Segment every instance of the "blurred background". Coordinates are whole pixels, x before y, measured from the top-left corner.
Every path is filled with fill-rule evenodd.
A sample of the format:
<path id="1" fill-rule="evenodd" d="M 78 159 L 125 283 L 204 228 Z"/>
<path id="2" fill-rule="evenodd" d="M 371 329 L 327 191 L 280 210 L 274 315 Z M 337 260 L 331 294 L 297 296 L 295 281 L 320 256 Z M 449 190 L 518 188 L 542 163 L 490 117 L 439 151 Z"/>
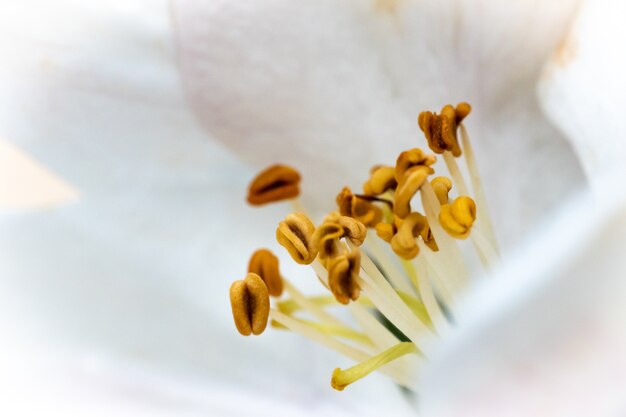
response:
<path id="1" fill-rule="evenodd" d="M 417 414 L 415 404 L 385 378 L 374 374 L 340 394 L 329 388 L 330 372 L 346 360 L 294 335 L 276 331 L 259 338 L 242 338 L 234 330 L 227 295 L 229 284 L 244 275 L 249 254 L 258 247 L 269 247 L 284 256 L 274 240 L 275 226 L 289 208 L 280 205 L 254 210 L 244 203 L 247 184 L 258 169 L 273 162 L 292 163 L 304 172 L 304 203 L 318 214 L 333 208 L 335 194 L 344 183 L 358 189 L 372 164 L 394 160 L 399 151 L 420 145 L 415 119 L 420 110 L 437 110 L 447 102 L 469 101 L 475 109 L 467 123 L 474 140 L 504 259 L 512 258 L 556 216 L 572 195 L 587 193 L 602 156 L 580 144 L 595 132 L 584 123 L 564 124 L 587 98 L 568 96 L 578 79 L 559 78 L 559 63 L 574 59 L 569 39 L 582 7 L 578 1 L 533 2 L 457 1 L 436 2 L 404 0 L 291 2 L 285 1 L 149 0 L 96 2 L 85 0 L 0 2 L 0 332 L 0 409 L 8 415 L 237 415 L 254 410 L 255 414 L 344 415 Z M 282 271 L 305 288 L 317 288 L 316 281 L 288 262 L 281 263 Z M 607 135 L 619 149 L 625 136 Z"/>

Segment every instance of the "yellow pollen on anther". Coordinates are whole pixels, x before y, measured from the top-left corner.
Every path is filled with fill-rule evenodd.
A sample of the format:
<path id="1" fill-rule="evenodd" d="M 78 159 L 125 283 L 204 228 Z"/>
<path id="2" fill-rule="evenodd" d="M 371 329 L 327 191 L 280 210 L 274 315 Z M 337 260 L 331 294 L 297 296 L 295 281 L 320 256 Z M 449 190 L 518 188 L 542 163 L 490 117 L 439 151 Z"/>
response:
<path id="1" fill-rule="evenodd" d="M 439 217 L 440 224 L 448 234 L 458 239 L 464 239 L 468 237 L 472 226 L 476 218 L 476 206 L 473 200 L 469 197 L 465 196 L 461 196 L 454 200 L 453 204 L 448 204 L 442 205 Z"/>

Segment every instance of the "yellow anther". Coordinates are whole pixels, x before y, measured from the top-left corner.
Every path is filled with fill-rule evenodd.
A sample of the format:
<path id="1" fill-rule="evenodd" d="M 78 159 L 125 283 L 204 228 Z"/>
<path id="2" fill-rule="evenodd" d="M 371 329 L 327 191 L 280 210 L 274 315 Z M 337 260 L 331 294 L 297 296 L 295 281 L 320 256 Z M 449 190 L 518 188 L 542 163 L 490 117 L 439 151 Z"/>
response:
<path id="1" fill-rule="evenodd" d="M 306 215 L 302 213 L 291 213 L 284 220 L 280 222 L 276 232 L 276 238 L 279 244 L 286 248 L 291 256 L 297 263 L 304 264 L 309 264 L 313 262 L 317 255 L 317 249 L 313 243 L 313 235 L 315 231 L 315 227 Z"/>
<path id="2" fill-rule="evenodd" d="M 428 233 L 428 224 L 425 216 L 415 212 L 408 215 L 404 220 L 391 240 L 391 247 L 397 255 L 405 259 L 412 259 L 419 254 L 419 248 L 416 243 L 416 237 L 420 236 L 423 232 Z"/>
<path id="3" fill-rule="evenodd" d="M 439 217 L 439 222 L 447 233 L 456 238 L 460 239 L 464 239 L 468 237 L 472 226 L 476 218 L 476 206 L 473 200 L 469 197 L 465 196 L 460 196 L 451 204 L 442 205 Z"/>
<path id="4" fill-rule="evenodd" d="M 411 207 L 410 203 L 412 199 L 426 180 L 427 180 L 428 175 L 432 173 L 432 169 L 425 166 L 414 166 L 406 171 L 396 190 L 394 197 L 394 202 L 393 211 L 396 216 L 403 218 L 407 216 L 411 211 Z"/>
<path id="5" fill-rule="evenodd" d="M 390 243 L 392 239 L 396 232 L 396 227 L 392 224 L 386 223 L 382 223 L 382 222 L 378 224 L 377 224 L 375 228 L 377 234 L 380 238 L 389 243 Z"/>
<path id="6" fill-rule="evenodd" d="M 230 288 L 230 299 L 233 317 L 237 329 L 242 335 L 247 336 L 251 334 L 258 335 L 264 331 L 267 325 L 270 307 L 268 290 L 263 280 L 256 274 L 252 273 L 248 273 L 244 280 L 235 281 Z"/>
<path id="7" fill-rule="evenodd" d="M 360 264 L 360 253 L 357 251 L 345 255 L 341 255 L 330 259 L 327 264 L 329 288 L 339 303 L 344 304 L 348 304 L 350 300 L 354 301 L 358 299 L 360 292 L 360 287 L 358 283 Z"/>
<path id="8" fill-rule="evenodd" d="M 261 205 L 293 198 L 297 197 L 300 192 L 299 185 L 301 177 L 297 170 L 291 167 L 284 165 L 272 165 L 261 172 L 254 178 L 249 187 L 247 201 L 252 205 Z"/>
<path id="9" fill-rule="evenodd" d="M 431 184 L 436 195 L 441 205 L 448 204 L 449 197 L 448 194 L 452 187 L 452 183 L 450 179 L 444 176 L 440 176 L 431 180 Z"/>
<path id="10" fill-rule="evenodd" d="M 394 190 L 397 185 L 397 181 L 395 177 L 395 167 L 387 166 L 376 166 L 371 171 L 370 177 L 366 183 L 363 186 L 364 193 L 368 195 L 379 195 L 389 190 Z"/>
<path id="11" fill-rule="evenodd" d="M 393 211 L 396 216 L 403 218 L 407 216 L 411 211 L 410 201 L 427 179 L 427 176 L 435 172 L 430 166 L 435 163 L 436 159 L 434 155 L 427 155 L 420 149 L 415 148 L 401 153 L 397 158 L 395 170 L 395 176 L 398 183 L 394 197 Z"/>
<path id="12" fill-rule="evenodd" d="M 418 119 L 418 124 L 420 128 L 424 133 L 430 149 L 439 154 L 449 150 L 456 157 L 461 156 L 461 149 L 458 142 L 457 135 L 457 130 L 458 124 L 471 112 L 471 106 L 467 103 L 461 103 L 457 105 L 456 110 L 452 105 L 447 105 L 443 107 L 440 114 L 434 113 L 427 111 L 420 113 Z"/>
<path id="13" fill-rule="evenodd" d="M 248 272 L 257 274 L 265 282 L 270 296 L 278 297 L 282 294 L 283 288 L 283 282 L 279 270 L 279 262 L 277 257 L 272 252 L 267 249 L 259 249 L 253 253 L 249 261 Z"/>
<path id="14" fill-rule="evenodd" d="M 382 217 L 382 210 L 370 202 L 353 194 L 349 187 L 345 187 L 337 196 L 336 200 L 341 215 L 351 217 L 356 219 L 362 223 L 367 227 L 373 227 L 381 221 Z"/>

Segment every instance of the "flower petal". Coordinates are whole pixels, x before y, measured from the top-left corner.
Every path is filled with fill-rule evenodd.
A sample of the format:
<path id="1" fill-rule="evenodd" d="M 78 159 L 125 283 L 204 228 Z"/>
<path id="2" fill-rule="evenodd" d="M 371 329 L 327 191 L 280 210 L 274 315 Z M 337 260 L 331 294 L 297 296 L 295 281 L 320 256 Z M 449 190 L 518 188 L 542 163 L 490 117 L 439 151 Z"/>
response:
<path id="1" fill-rule="evenodd" d="M 618 1 L 599 0 L 584 2 L 573 26 L 558 48 L 544 71 L 540 88 L 542 107 L 573 145 L 588 177 L 593 180 L 599 173 L 617 166 L 623 166 L 626 158 L 626 126 L 623 122 L 626 105 L 626 56 L 622 51 L 626 42 L 623 18 L 626 14 L 626 3 Z"/>
<path id="2" fill-rule="evenodd" d="M 626 412 L 623 388 L 626 384 L 626 342 L 624 301 L 626 297 L 626 264 L 623 253 L 626 242 L 626 193 L 615 194 L 616 189 L 624 190 L 617 178 L 604 178 L 599 197 L 588 193 L 573 200 L 553 220 L 543 233 L 530 240 L 502 269 L 467 300 L 459 316 L 463 318 L 457 331 L 423 378 L 424 390 L 421 397 L 424 415 L 441 417 L 468 416 L 619 416 Z"/>
<path id="3" fill-rule="evenodd" d="M 330 197 L 345 185 L 360 187 L 371 165 L 393 163 L 400 151 L 426 144 L 416 124 L 417 113 L 425 109 L 438 109 L 442 104 L 467 100 L 475 107 L 467 122 L 479 155 L 479 161 L 501 239 L 507 244 L 517 239 L 540 216 L 584 180 L 572 152 L 539 111 L 534 94 L 539 69 L 566 28 L 576 2 L 514 1 L 323 1 L 257 0 L 233 1 L 172 0 L 179 61 L 187 94 L 200 120 L 212 135 L 258 168 L 277 161 L 293 164 L 303 171 L 303 199 L 310 208 L 327 210 L 333 206 Z M 537 192 L 534 184 L 541 178 L 541 192 Z M 550 175 L 558 165 L 561 176 Z"/>

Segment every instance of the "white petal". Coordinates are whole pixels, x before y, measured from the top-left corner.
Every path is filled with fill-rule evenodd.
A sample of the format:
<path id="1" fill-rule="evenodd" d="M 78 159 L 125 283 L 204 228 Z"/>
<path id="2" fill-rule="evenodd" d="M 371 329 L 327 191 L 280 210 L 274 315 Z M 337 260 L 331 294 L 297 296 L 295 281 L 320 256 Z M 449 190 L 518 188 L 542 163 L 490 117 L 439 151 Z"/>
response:
<path id="1" fill-rule="evenodd" d="M 273 403 L 288 410 L 304 408 L 330 414 L 378 414 L 390 405 L 405 413 L 408 407 L 397 388 L 381 375 L 339 397 L 330 387 L 332 368 L 350 364 L 295 335 L 276 331 L 258 338 L 241 338 L 234 329 L 227 294 L 231 281 L 244 275 L 248 256 L 256 247 L 270 243 L 284 206 L 257 211 L 244 205 L 246 185 L 253 172 L 204 135 L 185 106 L 171 44 L 167 3 L 118 1 L 14 2 L 3 5 L 0 15 L 0 125 L 8 138 L 83 191 L 79 203 L 50 212 L 0 216 L 0 295 L 16 304 L 11 310 L 1 302 L 3 314 L 39 335 L 36 340 L 44 352 L 12 348 L 21 355 L 20 366 L 0 375 L 0 382 L 36 402 L 38 392 L 48 389 L 59 396 L 46 397 L 64 410 L 79 402 L 80 410 L 156 409 L 166 388 L 151 388 L 141 379 L 127 383 L 125 368 L 138 368 L 160 380 L 190 379 L 197 388 L 192 400 L 174 394 L 171 414 L 216 415 L 263 408 Z M 105 370 L 83 379 L 77 370 L 83 357 L 95 357 Z M 52 349 L 51 343 L 80 363 L 52 355 L 41 368 L 34 359 Z M 317 285 L 313 275 L 292 275 L 287 267 L 284 274 Z M 260 405 L 249 400 L 252 392 L 267 399 Z M 78 385 L 83 391 L 89 403 L 72 394 Z M 4 334 L 1 348 L 11 349 L 12 339 Z M 0 415 L 15 415 L 9 412 L 0 401 Z M 27 381 L 20 378 L 26 374 L 35 376 Z M 376 390 L 385 400 L 370 395 Z M 57 375 L 67 370 L 66 380 Z M 200 406 L 193 405 L 203 395 Z"/>
<path id="2" fill-rule="evenodd" d="M 573 26 L 544 71 L 540 91 L 543 108 L 570 140 L 579 156 L 588 177 L 593 178 L 605 170 L 624 165 L 626 157 L 626 126 L 623 121 L 626 106 L 626 55 L 623 51 L 626 40 L 626 31 L 623 26 L 626 13 L 626 3 L 621 1 L 595 0 L 584 2 Z"/>
<path id="3" fill-rule="evenodd" d="M 426 145 L 416 124 L 417 112 L 426 109 L 438 110 L 444 103 L 467 100 L 475 106 L 469 121 L 500 236 L 506 245 L 514 241 L 566 193 L 584 182 L 578 165 L 567 145 L 545 120 L 537 107 L 534 90 L 540 67 L 565 30 L 575 2 L 515 1 L 324 1 L 256 0 L 233 1 L 173 0 L 173 6 L 183 80 L 195 111 L 210 133 L 257 167 L 279 160 L 297 165 L 305 174 L 305 202 L 318 209 L 332 209 L 334 194 L 345 184 L 359 189 L 371 165 L 394 162 L 400 150 Z M 541 193 L 533 186 L 541 178 Z M 556 165 L 561 175 L 551 175 Z"/>
<path id="4" fill-rule="evenodd" d="M 626 194 L 613 194 L 619 182 L 613 177 L 604 179 L 600 198 L 587 194 L 571 202 L 540 235 L 529 241 L 524 249 L 467 301 L 458 331 L 424 377 L 422 404 L 425 416 L 447 417 L 492 416 L 623 416 L 626 410 L 623 388 L 626 384 L 626 309 L 624 303 L 626 296 L 626 262 L 623 255 L 626 244 Z"/>

